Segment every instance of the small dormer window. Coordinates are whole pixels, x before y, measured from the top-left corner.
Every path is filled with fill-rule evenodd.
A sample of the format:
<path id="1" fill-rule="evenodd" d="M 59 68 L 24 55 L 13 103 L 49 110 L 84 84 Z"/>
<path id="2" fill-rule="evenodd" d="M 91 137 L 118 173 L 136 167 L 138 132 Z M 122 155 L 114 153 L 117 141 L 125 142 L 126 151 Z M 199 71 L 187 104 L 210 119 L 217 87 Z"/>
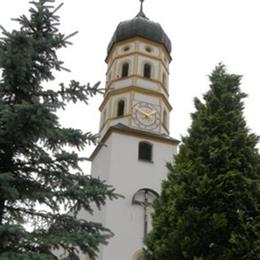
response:
<path id="1" fill-rule="evenodd" d="M 144 70 L 143 74 L 145 78 L 149 78 L 150 80 L 151 76 L 151 65 L 148 63 L 147 62 L 144 66 Z"/>
<path id="2" fill-rule="evenodd" d="M 120 100 L 118 103 L 117 108 L 117 117 L 123 116 L 124 115 L 125 105 L 125 101 L 124 100 Z"/>
<path id="3" fill-rule="evenodd" d="M 135 260 L 144 260 L 144 256 L 142 252 L 142 250 L 140 250 L 136 253 L 135 253 L 132 259 Z"/>
<path id="4" fill-rule="evenodd" d="M 147 51 L 145 52 L 152 53 L 152 51 L 153 51 L 151 47 L 148 46 L 144 49 Z"/>
<path id="5" fill-rule="evenodd" d="M 122 72 L 121 76 L 123 77 L 127 77 L 129 72 L 129 64 L 128 63 L 124 63 L 122 66 Z"/>
<path id="6" fill-rule="evenodd" d="M 130 49 L 130 47 L 129 46 L 125 46 L 123 49 L 124 52 L 128 52 Z"/>

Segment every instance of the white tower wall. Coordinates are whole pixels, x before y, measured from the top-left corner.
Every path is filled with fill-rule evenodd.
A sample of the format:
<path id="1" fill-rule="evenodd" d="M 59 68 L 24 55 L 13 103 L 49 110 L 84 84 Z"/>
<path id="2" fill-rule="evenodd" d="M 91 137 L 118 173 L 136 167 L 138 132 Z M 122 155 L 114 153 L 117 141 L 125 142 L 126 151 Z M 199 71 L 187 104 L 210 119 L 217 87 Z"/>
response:
<path id="1" fill-rule="evenodd" d="M 117 192 L 125 197 L 108 202 L 101 210 L 95 209 L 94 215 L 90 216 L 82 211 L 79 216 L 93 221 L 100 222 L 115 234 L 109 241 L 109 245 L 101 246 L 97 260 L 140 260 L 144 235 L 151 227 L 151 221 L 149 212 L 153 200 L 160 191 L 162 181 L 167 175 L 166 162 L 172 162 L 174 156 L 177 152 L 178 141 L 169 136 L 169 119 L 172 108 L 169 99 L 169 70 L 171 46 L 170 41 L 159 24 L 153 22 L 146 18 L 141 8 L 139 14 L 131 20 L 120 23 L 110 43 L 106 60 L 108 66 L 106 74 L 106 90 L 103 101 L 99 108 L 101 113 L 100 128 L 100 143 L 92 154 L 92 176 L 104 180 L 115 188 Z M 82 260 L 90 259 L 85 256 L 81 256 Z"/>
<path id="2" fill-rule="evenodd" d="M 114 232 L 115 236 L 109 240 L 109 244 L 101 247 L 101 254 L 97 260 L 113 259 L 116 260 L 132 260 L 134 253 L 142 248 L 144 233 L 144 208 L 138 205 L 132 205 L 132 198 L 137 191 L 143 188 L 149 188 L 159 193 L 162 180 L 165 179 L 167 174 L 166 163 L 172 160 L 174 154 L 176 154 L 176 146 L 171 143 L 156 141 L 148 137 L 129 136 L 123 133 L 112 133 L 97 154 L 92 165 L 92 176 L 108 180 L 106 182 L 116 188 L 116 192 L 124 196 L 126 198 L 120 198 L 116 200 L 107 202 L 104 210 L 98 213 L 102 215 L 99 218 L 105 226 Z M 138 145 L 140 141 L 147 141 L 153 145 L 153 162 L 146 162 L 138 160 Z"/>

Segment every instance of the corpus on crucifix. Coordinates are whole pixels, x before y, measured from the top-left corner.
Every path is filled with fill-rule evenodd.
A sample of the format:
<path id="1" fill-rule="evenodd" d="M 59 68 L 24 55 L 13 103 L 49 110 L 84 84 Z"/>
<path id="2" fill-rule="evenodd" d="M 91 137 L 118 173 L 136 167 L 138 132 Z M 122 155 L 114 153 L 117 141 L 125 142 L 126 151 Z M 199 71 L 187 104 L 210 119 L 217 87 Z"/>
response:
<path id="1" fill-rule="evenodd" d="M 154 200 L 159 196 L 158 193 L 153 190 L 148 188 L 144 188 L 137 191 L 134 195 L 132 200 L 132 204 L 135 204 L 140 206 L 144 208 L 144 237 L 147 235 L 148 229 L 149 208 L 151 207 Z"/>

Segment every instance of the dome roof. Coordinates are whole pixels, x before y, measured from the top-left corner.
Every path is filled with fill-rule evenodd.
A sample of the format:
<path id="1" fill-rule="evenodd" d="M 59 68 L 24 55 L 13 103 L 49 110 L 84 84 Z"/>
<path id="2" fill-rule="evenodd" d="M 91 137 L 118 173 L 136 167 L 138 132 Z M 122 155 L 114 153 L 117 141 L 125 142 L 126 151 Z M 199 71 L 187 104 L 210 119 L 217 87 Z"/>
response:
<path id="1" fill-rule="evenodd" d="M 107 51 L 109 53 L 114 44 L 120 41 L 126 40 L 137 36 L 165 45 L 164 46 L 170 55 L 171 51 L 171 42 L 170 40 L 162 28 L 160 24 L 152 21 L 147 18 L 141 10 L 137 16 L 130 20 L 120 22 L 116 29 L 108 46 Z"/>

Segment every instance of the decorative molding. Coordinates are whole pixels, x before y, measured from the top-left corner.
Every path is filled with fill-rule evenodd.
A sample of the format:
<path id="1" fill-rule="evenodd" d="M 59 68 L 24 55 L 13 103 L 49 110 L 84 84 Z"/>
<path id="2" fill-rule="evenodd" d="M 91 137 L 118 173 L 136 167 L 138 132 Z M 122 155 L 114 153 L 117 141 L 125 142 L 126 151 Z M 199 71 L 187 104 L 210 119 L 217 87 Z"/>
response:
<path id="1" fill-rule="evenodd" d="M 142 256 L 142 249 L 138 249 L 140 250 L 137 250 L 134 254 L 132 258 L 132 260 L 138 260 L 139 257 Z"/>
<path id="2" fill-rule="evenodd" d="M 172 138 L 168 139 L 165 137 L 148 132 L 143 131 L 131 128 L 120 129 L 112 126 L 108 130 L 105 134 L 100 141 L 98 145 L 89 158 L 90 161 L 92 161 L 100 150 L 105 144 L 105 143 L 111 135 L 113 133 L 115 133 L 123 135 L 137 137 L 143 139 L 141 140 L 154 141 L 170 145 L 176 146 L 181 142 L 177 140 Z"/>
<path id="3" fill-rule="evenodd" d="M 100 132 L 102 132 L 105 126 L 106 125 L 110 122 L 117 119 L 127 118 L 131 118 L 132 114 L 130 113 L 126 114 L 122 116 L 118 117 L 117 116 L 113 116 L 109 118 L 107 118 L 105 122 L 104 122 L 100 128 Z"/>
<path id="4" fill-rule="evenodd" d="M 135 55 L 137 55 L 145 57 L 159 61 L 163 66 L 167 73 L 169 74 L 169 70 L 167 66 L 166 66 L 164 61 L 162 57 L 159 58 L 155 56 L 149 55 L 143 52 L 139 51 L 134 51 L 126 54 L 119 54 L 119 55 L 114 57 L 111 61 L 107 69 L 106 75 L 107 75 L 111 68 L 117 60 L 119 60 L 123 58 Z"/>
<path id="5" fill-rule="evenodd" d="M 104 98 L 102 103 L 99 108 L 100 112 L 106 104 L 111 96 L 114 96 L 128 92 L 130 93 L 132 91 L 143 94 L 162 98 L 162 99 L 164 103 L 171 112 L 172 108 L 172 107 L 169 102 L 165 95 L 159 92 L 153 90 L 149 90 L 142 87 L 134 86 L 130 86 L 128 87 L 121 88 L 119 89 L 115 89 L 107 91 Z"/>
<path id="6" fill-rule="evenodd" d="M 151 78 L 147 78 L 139 75 L 138 74 L 134 74 L 123 78 L 121 77 L 117 79 L 111 80 L 107 85 L 107 89 L 109 92 L 109 89 L 113 83 L 120 82 L 118 81 L 129 79 L 136 78 L 150 81 L 154 83 L 159 84 L 160 88 L 162 88 L 166 95 L 169 96 L 169 93 L 167 89 L 163 84 L 162 82 Z M 105 94 L 106 95 L 107 91 Z"/>
<path id="7" fill-rule="evenodd" d="M 110 51 L 107 55 L 106 59 L 105 60 L 107 64 L 109 59 L 110 59 L 111 55 L 116 47 L 122 45 L 127 44 L 133 42 L 141 42 L 153 45 L 154 46 L 160 47 L 161 51 L 162 50 L 166 57 L 168 57 L 169 63 L 172 61 L 172 57 L 171 56 L 168 52 L 164 46 L 164 45 L 154 41 L 149 40 L 139 36 L 137 36 L 135 37 L 115 43 L 114 44 L 110 50 Z"/>
<path id="8" fill-rule="evenodd" d="M 162 124 L 161 124 L 163 128 L 167 133 L 168 135 L 169 133 L 169 131 L 166 125 L 162 122 Z"/>

